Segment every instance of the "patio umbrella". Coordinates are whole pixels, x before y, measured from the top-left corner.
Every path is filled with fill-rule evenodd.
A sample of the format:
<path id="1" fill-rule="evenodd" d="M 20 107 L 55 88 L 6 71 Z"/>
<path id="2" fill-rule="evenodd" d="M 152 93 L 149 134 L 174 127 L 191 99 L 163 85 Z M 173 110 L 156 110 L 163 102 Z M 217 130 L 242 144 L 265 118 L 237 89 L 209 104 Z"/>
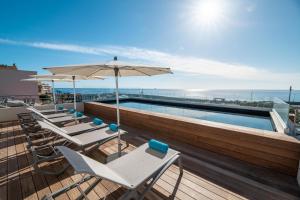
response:
<path id="1" fill-rule="evenodd" d="M 79 75 L 63 75 L 70 78 L 71 78 L 71 79 L 73 83 L 73 95 L 74 109 L 77 110 L 76 96 L 75 81 L 78 80 L 103 80 L 104 78 L 100 76 L 88 76 L 90 77 Z M 55 76 L 61 76 L 59 75 L 52 75 Z"/>
<path id="2" fill-rule="evenodd" d="M 52 82 L 52 89 L 53 103 L 56 111 L 56 100 L 55 91 L 54 82 L 60 81 L 62 82 L 66 81 L 70 81 L 71 83 L 72 79 L 68 79 L 66 76 L 62 76 L 46 75 L 31 75 L 32 78 L 24 79 L 21 80 L 24 81 L 35 81 L 40 82 L 38 81 L 43 82 Z"/>
<path id="3" fill-rule="evenodd" d="M 114 60 L 109 62 L 97 64 L 72 65 L 67 66 L 55 67 L 51 67 L 43 68 L 54 74 L 66 74 L 88 76 L 86 77 L 95 76 L 111 76 L 115 77 L 116 91 L 117 116 L 117 125 L 120 126 L 119 100 L 119 94 L 118 77 L 129 76 L 150 76 L 163 74 L 172 73 L 170 68 L 165 68 L 146 65 L 142 65 L 123 62 L 118 61 L 116 56 Z M 118 128 L 118 153 L 121 157 L 121 147 L 120 132 Z"/>
<path id="4" fill-rule="evenodd" d="M 49 74 L 51 75 L 31 75 L 32 79 L 26 79 L 24 80 L 28 80 L 47 81 L 52 81 L 53 97 L 54 104 L 56 109 L 55 97 L 54 82 L 57 81 L 72 81 L 73 83 L 73 91 L 74 107 L 75 111 L 77 109 L 76 102 L 76 95 L 75 80 L 101 80 L 105 79 L 99 76 L 92 76 L 88 77 L 79 75 L 55 75 Z"/>

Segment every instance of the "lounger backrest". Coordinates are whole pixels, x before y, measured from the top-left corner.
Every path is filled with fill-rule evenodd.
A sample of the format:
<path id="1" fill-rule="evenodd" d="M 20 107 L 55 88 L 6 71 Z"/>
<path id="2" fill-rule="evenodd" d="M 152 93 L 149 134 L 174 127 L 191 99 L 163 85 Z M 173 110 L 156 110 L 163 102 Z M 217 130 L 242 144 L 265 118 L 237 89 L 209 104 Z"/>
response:
<path id="1" fill-rule="evenodd" d="M 37 114 L 45 119 L 48 119 L 47 116 L 44 115 L 36 109 L 32 107 L 27 107 L 26 109 L 33 112 Z"/>
<path id="2" fill-rule="evenodd" d="M 82 145 L 82 142 L 78 139 L 71 136 L 70 136 L 63 131 L 59 128 L 57 126 L 53 126 L 53 124 L 45 120 L 41 121 L 42 120 L 38 120 L 38 122 L 42 128 L 48 129 L 52 131 L 62 137 L 73 143 L 78 145 Z"/>
<path id="3" fill-rule="evenodd" d="M 130 189 L 134 189 L 143 183 L 156 173 L 160 172 L 164 166 L 166 166 L 173 158 L 178 158 L 180 153 L 170 148 L 166 154 L 162 154 L 148 148 L 148 144 L 146 143 L 129 153 L 105 165 L 94 160 L 70 149 L 66 147 L 58 147 L 61 152 L 70 163 L 77 173 L 85 173 L 100 177 L 111 181 Z"/>
<path id="4" fill-rule="evenodd" d="M 62 133 L 66 133 L 67 135 L 68 132 L 62 128 L 59 127 L 49 121 L 44 120 L 44 122 L 50 126 L 51 126 L 56 129 L 62 132 Z"/>
<path id="5" fill-rule="evenodd" d="M 111 181 L 124 186 L 126 187 L 130 187 L 130 184 L 120 176 L 108 167 L 105 165 L 82 154 L 81 154 L 66 147 L 62 146 L 57 146 L 59 147 L 56 147 L 64 156 L 73 167 L 76 173 L 84 173 L 100 177 L 107 180 L 111 180 Z"/>

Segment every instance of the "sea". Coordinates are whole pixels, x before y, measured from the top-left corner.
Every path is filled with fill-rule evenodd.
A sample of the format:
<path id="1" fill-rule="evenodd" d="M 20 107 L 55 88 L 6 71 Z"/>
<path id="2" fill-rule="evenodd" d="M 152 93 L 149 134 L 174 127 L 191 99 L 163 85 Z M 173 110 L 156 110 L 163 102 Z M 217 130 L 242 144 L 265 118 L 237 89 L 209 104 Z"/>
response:
<path id="1" fill-rule="evenodd" d="M 223 98 L 229 100 L 246 100 L 244 101 L 267 100 L 265 101 L 271 100 L 275 98 L 278 98 L 285 101 L 289 101 L 289 90 L 206 90 L 188 89 L 184 90 L 180 89 L 150 89 L 130 88 L 132 89 L 124 88 L 120 88 L 120 95 L 132 94 L 164 96 L 172 97 L 187 98 L 208 99 L 219 98 Z M 105 93 L 114 93 L 116 89 L 112 88 L 76 88 L 76 93 L 83 94 L 95 94 L 99 95 Z M 292 90 L 290 97 L 290 102 L 300 102 L 300 90 Z M 56 88 L 56 93 L 73 93 L 73 88 Z"/>

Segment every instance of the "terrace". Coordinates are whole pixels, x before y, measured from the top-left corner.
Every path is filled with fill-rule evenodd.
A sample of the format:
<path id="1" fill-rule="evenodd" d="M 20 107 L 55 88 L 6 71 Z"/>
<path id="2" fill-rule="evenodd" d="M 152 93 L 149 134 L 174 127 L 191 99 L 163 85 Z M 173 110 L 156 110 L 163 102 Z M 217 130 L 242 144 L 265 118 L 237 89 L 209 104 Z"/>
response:
<path id="1" fill-rule="evenodd" d="M 244 132 L 246 136 L 244 140 L 241 136 L 235 143 L 235 135 L 227 129 L 215 128 L 208 124 L 203 129 L 203 123 L 197 126 L 192 122 L 182 118 L 144 112 L 139 112 L 129 109 L 121 108 L 122 129 L 129 132 L 121 138 L 130 144 L 124 151 L 129 152 L 144 143 L 151 138 L 156 138 L 168 143 L 173 148 L 182 152 L 184 173 L 180 178 L 178 166 L 172 165 L 163 175 L 146 196 L 147 199 L 246 199 L 300 199 L 300 191 L 296 178 L 299 156 L 300 143 L 295 139 L 281 135 L 258 135 L 253 132 Z M 44 195 L 57 190 L 70 183 L 79 179 L 82 175 L 73 175 L 73 169 L 69 168 L 65 173 L 59 176 L 42 175 L 35 172 L 31 165 L 32 158 L 26 148 L 26 140 L 17 121 L 11 120 L 7 122 L 2 122 L 0 128 L 1 136 L 0 140 L 1 156 L 0 170 L 1 178 L 0 188 L 1 194 L 1 199 L 41 199 Z M 103 180 L 88 194 L 88 199 L 117 199 L 124 193 L 124 189 L 117 185 Z M 84 109 L 85 115 L 102 117 L 107 123 L 115 120 L 115 107 L 111 105 L 106 105 L 99 103 L 86 103 L 78 105 L 79 109 Z M 117 151 L 117 140 L 110 141 L 88 155 L 101 162 L 105 162 L 106 157 Z M 75 188 L 57 198 L 58 199 L 76 199 L 79 195 L 79 191 Z M 43 167 L 49 169 L 55 169 L 61 167 L 66 162 L 62 158 L 61 162 L 47 162 Z M 82 189 L 87 188 L 91 181 L 81 185 Z M 185 132 L 184 136 L 178 126 L 184 126 Z M 233 142 L 229 142 L 222 134 L 227 135 Z M 221 142 L 222 148 L 218 145 L 217 141 Z M 211 138 L 204 134 L 209 132 Z M 254 145 L 260 144 L 260 149 Z M 154 124 L 155 128 L 148 128 Z M 173 123 L 172 127 L 166 123 Z M 192 128 L 188 127 L 189 122 Z M 195 134 L 198 134 L 195 141 Z M 196 129 L 196 133 L 191 129 Z"/>

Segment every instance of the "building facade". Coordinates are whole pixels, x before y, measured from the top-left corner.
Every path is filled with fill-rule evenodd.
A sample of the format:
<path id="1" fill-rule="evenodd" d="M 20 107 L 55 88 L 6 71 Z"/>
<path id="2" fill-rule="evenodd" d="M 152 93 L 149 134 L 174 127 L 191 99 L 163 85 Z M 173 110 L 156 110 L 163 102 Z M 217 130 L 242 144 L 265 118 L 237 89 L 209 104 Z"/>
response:
<path id="1" fill-rule="evenodd" d="M 37 99 L 38 97 L 38 83 L 36 82 L 26 81 L 22 81 L 22 79 L 30 78 L 30 75 L 34 75 L 38 74 L 34 71 L 30 71 L 18 70 L 16 65 L 14 64 L 11 66 L 5 65 L 1 65 L 0 63 L 0 97 L 5 97 L 17 99 L 32 98 Z"/>

